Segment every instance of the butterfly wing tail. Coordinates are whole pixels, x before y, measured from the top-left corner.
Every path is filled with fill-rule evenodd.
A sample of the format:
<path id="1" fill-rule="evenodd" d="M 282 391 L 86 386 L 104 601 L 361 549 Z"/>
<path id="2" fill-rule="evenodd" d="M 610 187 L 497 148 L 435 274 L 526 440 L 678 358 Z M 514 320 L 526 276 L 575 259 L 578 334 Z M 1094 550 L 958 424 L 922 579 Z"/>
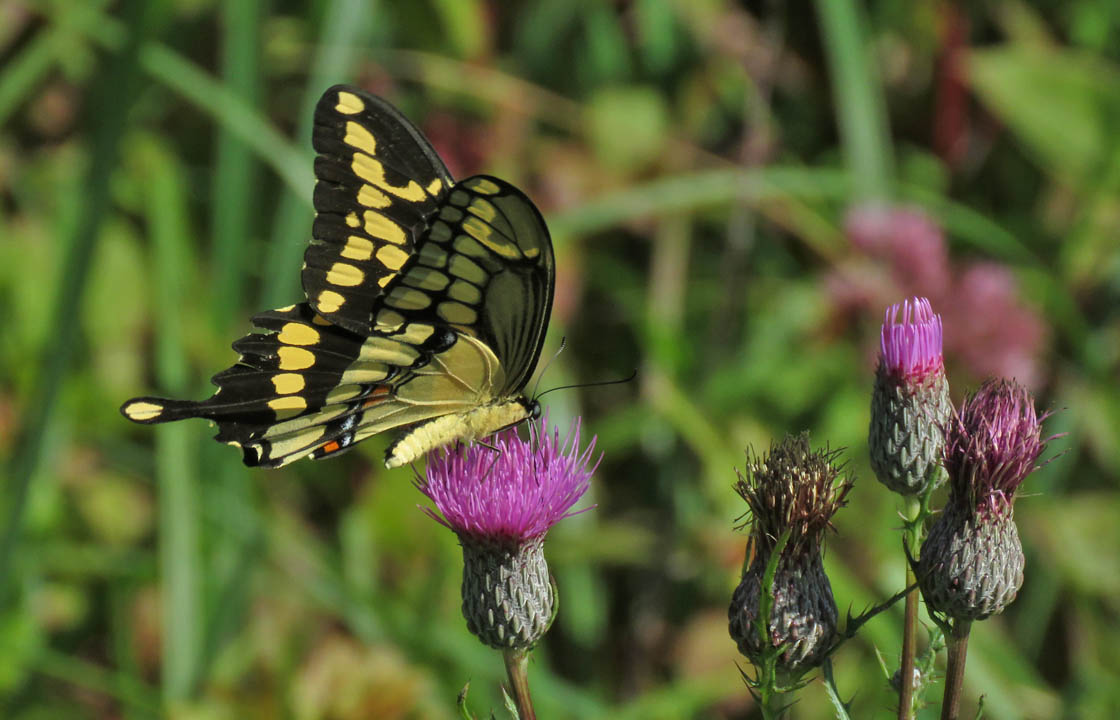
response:
<path id="1" fill-rule="evenodd" d="M 144 424 L 155 424 L 195 417 L 208 417 L 205 403 L 146 396 L 134 398 L 124 403 L 120 409 L 121 414 L 126 418 L 134 422 Z"/>

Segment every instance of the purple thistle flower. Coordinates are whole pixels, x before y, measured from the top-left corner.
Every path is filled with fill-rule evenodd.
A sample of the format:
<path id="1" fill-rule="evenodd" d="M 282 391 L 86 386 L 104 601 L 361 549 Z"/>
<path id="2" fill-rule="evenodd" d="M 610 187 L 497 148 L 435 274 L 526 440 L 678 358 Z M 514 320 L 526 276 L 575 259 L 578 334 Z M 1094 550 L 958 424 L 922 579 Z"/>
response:
<path id="1" fill-rule="evenodd" d="M 550 627 L 556 611 L 555 591 L 542 548 L 547 531 L 560 520 L 583 511 L 570 510 L 589 487 L 590 478 L 602 457 L 591 464 L 596 438 L 580 452 L 580 422 L 575 421 L 563 442 L 557 429 L 549 433 L 547 416 L 531 427 L 535 440 L 523 441 L 514 428 L 491 437 L 492 447 L 475 443 L 429 454 L 426 478 L 416 486 L 435 503 L 436 509 L 422 508 L 425 513 L 457 534 L 463 550 L 462 610 L 469 630 L 485 644 L 496 649 L 522 651 L 533 647 Z"/>
<path id="2" fill-rule="evenodd" d="M 881 330 L 880 351 L 880 361 L 887 371 L 898 377 L 914 380 L 918 380 L 943 369 L 942 347 L 944 342 L 941 316 L 933 313 L 930 302 L 925 298 L 915 297 L 887 308 Z"/>
<path id="3" fill-rule="evenodd" d="M 969 508 L 981 515 L 1002 515 L 1010 512 L 1016 490 L 1028 474 L 1038 467 L 1038 461 L 1051 438 L 1041 438 L 1041 423 L 1050 413 L 1038 414 L 1030 391 L 1011 380 L 994 379 L 984 383 L 981 388 L 964 402 L 959 413 L 948 425 L 945 454 L 945 466 L 949 474 L 951 495 L 955 501 L 966 503 Z"/>
<path id="4" fill-rule="evenodd" d="M 580 421 L 575 421 L 566 439 L 561 442 L 558 429 L 548 432 L 546 416 L 536 425 L 537 442 L 522 440 L 514 428 L 495 435 L 491 440 L 494 450 L 478 443 L 434 452 L 429 457 L 425 482 L 417 484 L 418 489 L 434 502 L 439 512 L 423 507 L 425 513 L 458 535 L 518 545 L 543 536 L 557 521 L 574 514 L 570 510 L 586 491 L 598 463 L 589 466 L 596 442 L 594 437 L 583 452 L 579 453 Z"/>
<path id="5" fill-rule="evenodd" d="M 949 499 L 922 547 L 917 574 L 927 606 L 954 619 L 974 621 L 1001 612 L 1016 596 L 1022 583 L 1025 560 L 1013 516 L 1015 492 L 1028 474 L 1038 467 L 1038 461 L 1052 437 L 1042 439 L 1041 424 L 1048 414 L 1038 415 L 1030 392 L 1013 381 L 999 379 L 986 381 L 977 392 L 965 400 L 960 410 L 947 425 L 944 464 L 949 476 Z"/>
<path id="6" fill-rule="evenodd" d="M 919 495 L 938 485 L 941 479 L 939 468 L 944 443 L 943 426 L 952 411 L 942 354 L 942 318 L 934 313 L 928 299 L 916 297 L 891 306 L 886 310 L 880 338 L 880 357 L 872 397 L 868 440 L 872 467 L 878 479 L 891 490 L 906 495 Z"/>

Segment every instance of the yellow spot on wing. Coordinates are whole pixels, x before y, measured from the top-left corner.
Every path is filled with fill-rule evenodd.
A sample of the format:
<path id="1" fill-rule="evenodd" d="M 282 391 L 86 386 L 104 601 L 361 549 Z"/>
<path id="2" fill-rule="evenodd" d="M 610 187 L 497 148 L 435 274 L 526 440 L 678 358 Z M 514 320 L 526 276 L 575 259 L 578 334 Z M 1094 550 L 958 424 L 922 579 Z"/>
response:
<path id="1" fill-rule="evenodd" d="M 413 180 L 409 180 L 407 186 L 399 187 L 390 184 L 384 176 L 384 168 L 381 162 L 362 152 L 356 152 L 352 164 L 352 169 L 359 177 L 384 191 L 411 202 L 416 202 L 426 199 L 427 195 L 422 187 Z"/>
<path id="2" fill-rule="evenodd" d="M 355 235 L 350 235 L 347 240 L 346 244 L 340 253 L 342 257 L 360 261 L 368 260 L 372 255 L 374 245 L 369 239 Z"/>
<path id="3" fill-rule="evenodd" d="M 383 309 L 378 314 L 376 318 L 376 323 L 377 329 L 383 331 L 394 332 L 398 330 L 405 320 L 401 314 L 391 310 Z"/>
<path id="4" fill-rule="evenodd" d="M 361 224 L 356 212 L 350 212 L 346 217 L 346 224 L 351 227 L 357 227 Z"/>
<path id="5" fill-rule="evenodd" d="M 470 212 L 483 220 L 488 222 L 493 221 L 497 214 L 497 210 L 493 204 L 487 200 L 479 198 L 473 201 L 468 208 Z"/>
<path id="6" fill-rule="evenodd" d="M 416 310 L 425 308 L 429 306 L 431 302 L 431 298 L 424 292 L 409 287 L 397 286 L 389 295 L 386 300 L 390 306 L 407 310 Z"/>
<path id="7" fill-rule="evenodd" d="M 395 336 L 406 342 L 418 345 L 428 340 L 434 332 L 434 326 L 420 323 L 411 323 Z"/>
<path id="8" fill-rule="evenodd" d="M 327 282 L 339 286 L 351 287 L 359 285 L 364 280 L 365 274 L 360 269 L 353 265 L 346 263 L 334 263 L 326 275 Z"/>
<path id="9" fill-rule="evenodd" d="M 302 348 L 286 346 L 281 346 L 277 352 L 279 359 L 279 368 L 282 370 L 301 370 L 306 369 L 314 365 L 315 361 L 315 357 L 313 353 Z"/>
<path id="10" fill-rule="evenodd" d="M 363 184 L 358 193 L 357 200 L 361 205 L 373 208 L 384 208 L 388 207 L 392 204 L 392 200 L 386 194 L 369 184 Z"/>
<path id="11" fill-rule="evenodd" d="M 366 362 L 373 361 L 399 366 L 407 367 L 417 360 L 420 353 L 412 347 L 400 342 L 381 337 L 371 337 L 364 342 L 359 353 L 359 359 Z"/>
<path id="12" fill-rule="evenodd" d="M 340 309 L 345 302 L 345 297 L 340 294 L 330 290 L 324 290 L 319 295 L 317 301 L 317 308 L 320 312 L 329 313 L 333 313 Z"/>
<path id="13" fill-rule="evenodd" d="M 408 253 L 392 245 L 385 245 L 378 250 L 376 254 L 377 260 L 389 269 L 398 270 L 409 257 Z"/>
<path id="14" fill-rule="evenodd" d="M 162 414 L 164 407 L 158 404 L 140 401 L 131 403 L 125 407 L 124 412 L 129 419 L 136 421 L 144 421 L 151 420 Z"/>
<path id="15" fill-rule="evenodd" d="M 271 380 L 278 394 L 286 395 L 298 392 L 305 387 L 305 380 L 302 375 L 295 373 L 282 373 L 273 376 Z"/>
<path id="16" fill-rule="evenodd" d="M 364 215 L 365 219 L 365 232 L 373 237 L 383 239 L 399 245 L 405 243 L 406 237 L 404 230 L 396 223 L 385 216 L 372 211 L 366 211 Z"/>
<path id="17" fill-rule="evenodd" d="M 475 323 L 477 319 L 477 314 L 472 308 L 457 302 L 446 301 L 440 304 L 437 308 L 437 312 L 441 318 L 450 323 L 469 325 Z"/>
<path id="18" fill-rule="evenodd" d="M 462 280 L 456 280 L 448 290 L 448 294 L 454 299 L 469 304 L 478 304 L 482 297 L 481 292 L 477 286 Z"/>
<path id="19" fill-rule="evenodd" d="M 359 97 L 350 92 L 340 91 L 338 95 L 338 102 L 335 107 L 336 111 L 345 114 L 355 114 L 364 110 L 364 104 Z"/>
<path id="20" fill-rule="evenodd" d="M 425 189 L 429 195 L 436 196 L 442 190 L 443 186 L 443 181 L 437 177 L 428 185 Z"/>
<path id="21" fill-rule="evenodd" d="M 360 394 L 362 391 L 361 385 L 351 384 L 340 385 L 330 391 L 326 397 L 326 403 L 331 404 L 348 400 Z"/>
<path id="22" fill-rule="evenodd" d="M 509 242 L 493 237 L 493 228 L 474 216 L 463 221 L 462 226 L 469 234 L 495 253 L 507 259 L 517 260 L 521 258 L 521 253 L 517 247 Z"/>
<path id="23" fill-rule="evenodd" d="M 480 286 L 484 285 L 488 279 L 488 275 L 482 267 L 465 256 L 459 255 L 452 257 L 449 265 L 449 269 L 454 276 L 462 278 Z"/>
<path id="24" fill-rule="evenodd" d="M 278 337 L 281 343 L 289 345 L 303 346 L 317 344 L 320 340 L 320 334 L 312 327 L 298 323 L 287 323 L 282 327 Z"/>
<path id="25" fill-rule="evenodd" d="M 471 189 L 481 194 L 485 194 L 490 195 L 498 193 L 500 189 L 498 186 L 489 180 L 483 179 L 476 179 L 471 185 Z"/>
<path id="26" fill-rule="evenodd" d="M 268 403 L 269 407 L 278 413 L 282 411 L 301 411 L 307 408 L 306 400 L 302 397 L 297 395 L 291 395 L 272 399 Z"/>
<path id="27" fill-rule="evenodd" d="M 346 125 L 346 134 L 344 138 L 345 143 L 362 151 L 371 155 L 376 154 L 376 139 L 367 129 L 358 123 L 353 121 L 348 121 Z"/>
<path id="28" fill-rule="evenodd" d="M 451 280 L 443 273 L 425 266 L 413 266 L 404 278 L 404 282 L 415 287 L 426 290 L 436 291 L 440 291 L 447 287 Z"/>

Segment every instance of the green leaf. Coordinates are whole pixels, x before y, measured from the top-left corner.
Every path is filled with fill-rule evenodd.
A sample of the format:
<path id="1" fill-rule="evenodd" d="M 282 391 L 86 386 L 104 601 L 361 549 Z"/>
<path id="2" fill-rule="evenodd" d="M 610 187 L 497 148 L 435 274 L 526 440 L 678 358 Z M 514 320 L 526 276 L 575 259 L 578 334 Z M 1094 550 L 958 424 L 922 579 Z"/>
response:
<path id="1" fill-rule="evenodd" d="M 1115 66 L 1097 56 L 1074 50 L 1057 50 L 1031 46 L 1007 46 L 992 50 L 971 52 L 968 62 L 968 79 L 983 103 L 1009 127 L 1026 150 L 1043 168 L 1069 182 L 1082 183 L 1114 162 L 1118 155 L 1115 128 L 1120 106 L 1120 73 Z"/>

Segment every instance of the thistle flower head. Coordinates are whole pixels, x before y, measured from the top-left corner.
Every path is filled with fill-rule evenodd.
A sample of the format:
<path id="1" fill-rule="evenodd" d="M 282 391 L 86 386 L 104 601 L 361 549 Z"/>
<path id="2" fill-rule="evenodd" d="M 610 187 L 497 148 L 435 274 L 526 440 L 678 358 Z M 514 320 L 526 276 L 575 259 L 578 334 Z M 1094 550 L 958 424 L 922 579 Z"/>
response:
<path id="1" fill-rule="evenodd" d="M 972 395 L 965 400 L 958 414 L 949 421 L 946 435 L 945 464 L 950 480 L 951 501 L 980 515 L 1005 515 L 1011 510 L 1017 488 L 1028 474 L 1038 467 L 1038 461 L 1051 438 L 1041 438 L 1041 424 L 1048 414 L 1038 415 L 1031 392 L 1012 380 L 994 379 L 986 382 Z"/>
<path id="2" fill-rule="evenodd" d="M 915 380 L 943 370 L 942 348 L 944 343 L 941 316 L 933 313 L 930 302 L 925 298 L 915 297 L 893 305 L 887 308 L 881 330 L 880 347 L 880 362 L 885 370 L 896 377 Z"/>
<path id="3" fill-rule="evenodd" d="M 433 452 L 429 457 L 425 481 L 417 484 L 418 489 L 433 501 L 439 512 L 424 508 L 428 515 L 458 535 L 516 545 L 541 537 L 560 520 L 573 514 L 571 509 L 587 490 L 598 461 L 591 463 L 596 441 L 593 437 L 585 450 L 580 451 L 580 422 L 574 422 L 566 438 L 562 441 L 558 429 L 547 430 L 547 415 L 535 425 L 536 441 L 523 441 L 514 428 L 491 437 L 491 446 L 472 444 Z"/>
<path id="4" fill-rule="evenodd" d="M 1023 580 L 1025 560 L 1013 515 L 1015 490 L 1035 467 L 1049 440 L 1041 437 L 1041 420 L 1030 392 L 1013 381 L 998 379 L 985 382 L 977 392 L 965 400 L 959 412 L 950 420 L 946 433 L 945 466 L 949 476 L 950 494 L 945 508 L 937 518 L 921 548 L 918 571 L 923 596 L 931 609 L 953 619 L 979 620 L 998 613 L 1014 600 Z"/>
<path id="5" fill-rule="evenodd" d="M 492 447 L 476 444 L 430 453 L 425 479 L 416 486 L 436 504 L 437 511 L 424 507 L 425 513 L 457 534 L 463 553 L 462 610 L 468 629 L 489 647 L 505 650 L 525 650 L 534 646 L 549 628 L 556 614 L 555 592 L 543 550 L 545 534 L 558 521 L 575 513 L 570 510 L 585 492 L 598 461 L 591 465 L 595 439 L 581 452 L 578 419 L 562 442 L 558 430 L 549 431 L 546 417 L 533 426 L 535 441 L 523 441 L 513 428 L 491 438 Z"/>
<path id="6" fill-rule="evenodd" d="M 762 457 L 748 453 L 746 475 L 740 474 L 735 490 L 747 501 L 751 540 L 756 552 L 734 593 L 728 611 L 730 635 L 741 652 L 759 666 L 768 654 L 782 648 L 777 657 L 778 670 L 792 678 L 819 664 L 828 653 L 836 634 L 838 615 L 834 597 L 822 563 L 821 542 L 835 512 L 842 506 L 853 483 L 834 462 L 839 451 L 811 451 L 807 432 L 797 436 L 788 436 Z M 763 587 L 765 570 L 777 546 L 777 540 L 789 530 L 789 538 L 777 561 L 771 587 Z M 773 598 L 767 629 L 760 634 L 763 592 Z"/>
<path id="7" fill-rule="evenodd" d="M 873 390 L 868 440 L 872 467 L 878 479 L 891 490 L 906 495 L 920 495 L 943 479 L 939 469 L 944 443 L 943 426 L 952 410 L 942 356 L 942 325 L 927 299 L 916 297 L 888 307 L 886 311 L 880 339 L 880 359 Z"/>
<path id="8" fill-rule="evenodd" d="M 737 472 L 736 492 L 747 502 L 748 510 L 739 529 L 749 526 L 752 540 L 761 553 L 775 545 L 777 538 L 790 527 L 791 535 L 784 552 L 788 554 L 819 550 L 821 540 L 836 511 L 845 504 L 845 498 L 852 486 L 852 479 L 844 474 L 843 464 L 834 464 L 840 450 L 812 451 L 807 432 L 796 436 L 788 435 L 762 456 L 748 452 L 745 474 Z"/>

